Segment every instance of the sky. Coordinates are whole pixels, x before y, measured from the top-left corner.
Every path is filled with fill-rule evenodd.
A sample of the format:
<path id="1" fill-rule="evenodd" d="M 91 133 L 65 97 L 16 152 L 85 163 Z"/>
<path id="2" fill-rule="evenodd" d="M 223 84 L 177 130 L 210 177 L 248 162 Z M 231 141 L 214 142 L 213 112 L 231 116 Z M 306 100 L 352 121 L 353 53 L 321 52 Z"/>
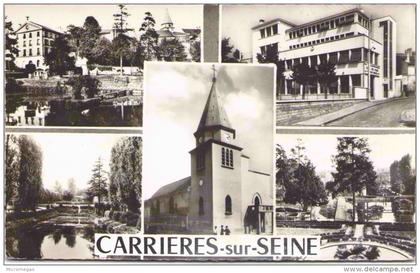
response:
<path id="1" fill-rule="evenodd" d="M 113 24 L 113 14 L 119 11 L 117 4 L 87 5 L 73 5 L 65 4 L 59 5 L 55 4 L 25 5 L 17 5 L 9 4 L 5 6 L 5 15 L 12 21 L 14 29 L 17 29 L 19 25 L 26 22 L 26 15 L 32 21 L 59 31 L 65 31 L 68 25 L 72 24 L 78 26 L 82 26 L 87 16 L 94 16 L 99 23 L 102 29 L 111 29 Z M 143 20 L 145 12 L 150 11 L 155 18 L 157 25 L 156 29 L 159 27 L 167 9 L 176 29 L 185 28 L 202 28 L 202 22 L 203 14 L 201 5 L 126 5 L 129 14 L 128 23 L 129 27 L 135 29 L 137 34 Z"/>
<path id="2" fill-rule="evenodd" d="M 337 138 L 344 135 L 319 135 L 309 134 L 305 135 L 285 134 L 281 135 L 276 135 L 276 144 L 280 144 L 289 157 L 291 148 L 295 147 L 299 138 L 303 141 L 303 145 L 306 149 L 306 154 L 313 163 L 316 168 L 317 173 L 329 173 L 335 169 L 332 164 L 331 157 L 337 153 Z M 375 170 L 389 169 L 389 166 L 396 160 L 400 160 L 404 155 L 409 154 L 412 156 L 412 166 L 415 166 L 414 162 L 415 156 L 415 134 L 387 134 L 385 135 L 363 135 L 360 137 L 367 137 L 369 146 L 371 150 L 370 157 L 374 165 Z"/>
<path id="3" fill-rule="evenodd" d="M 144 126 L 143 189 L 145 200 L 152 196 L 160 187 L 191 175 L 189 151 L 195 148 L 195 139 L 193 134 L 197 129 L 211 86 L 212 73 L 211 64 L 147 63 L 145 71 Z M 234 65 L 216 65 L 217 75 L 217 87 L 232 127 L 237 131 L 236 144 L 244 148 L 243 152 L 251 157 L 250 168 L 261 172 L 272 173 L 274 122 L 273 118 L 274 76 L 274 70 L 272 66 Z"/>
<path id="4" fill-rule="evenodd" d="M 43 158 L 42 178 L 44 187 L 50 190 L 54 190 L 55 181 L 59 181 L 65 190 L 66 188 L 68 179 L 73 178 L 78 189 L 87 189 L 87 183 L 91 177 L 93 167 L 98 158 L 101 158 L 105 171 L 109 173 L 109 166 L 111 150 L 114 145 L 122 136 L 109 134 L 68 134 L 46 133 L 33 133 L 29 136 L 41 147 Z"/>
<path id="5" fill-rule="evenodd" d="M 389 15 L 397 22 L 397 52 L 403 52 L 408 48 L 415 48 L 415 5 L 400 4 L 396 5 L 382 4 L 376 5 L 372 4 L 368 5 L 332 4 L 314 4 L 310 5 L 306 4 L 296 5 L 224 5 L 222 8 L 222 24 L 221 33 L 222 37 L 231 37 L 231 43 L 243 53 L 246 57 L 252 55 L 252 45 L 251 28 L 258 24 L 260 19 L 267 21 L 278 18 L 280 18 L 295 24 L 300 24 L 308 22 L 358 7 L 364 10 L 365 13 L 373 18 L 378 18 Z"/>

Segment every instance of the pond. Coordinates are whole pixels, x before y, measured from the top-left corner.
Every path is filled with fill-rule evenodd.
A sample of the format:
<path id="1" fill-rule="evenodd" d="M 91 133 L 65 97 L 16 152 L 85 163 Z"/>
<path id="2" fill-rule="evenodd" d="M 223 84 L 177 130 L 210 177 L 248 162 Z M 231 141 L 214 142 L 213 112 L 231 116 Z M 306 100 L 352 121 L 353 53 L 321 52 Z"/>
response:
<path id="1" fill-rule="evenodd" d="M 25 126 L 142 126 L 142 105 L 136 99 L 127 101 L 122 105 L 118 103 L 99 101 L 98 99 L 89 101 L 76 101 L 69 98 L 57 97 L 30 97 L 23 95 L 12 95 L 8 94 L 6 97 L 6 107 L 7 111 L 6 120 L 6 125 Z"/>
<path id="2" fill-rule="evenodd" d="M 8 259 L 16 259 L 35 260 L 39 259 L 58 260 L 76 260 L 94 259 L 94 234 L 101 231 L 96 230 L 92 221 L 86 217 L 73 217 L 73 224 L 59 217 L 45 222 L 33 225 L 22 225 L 12 229 L 7 229 L 6 234 L 6 254 Z"/>

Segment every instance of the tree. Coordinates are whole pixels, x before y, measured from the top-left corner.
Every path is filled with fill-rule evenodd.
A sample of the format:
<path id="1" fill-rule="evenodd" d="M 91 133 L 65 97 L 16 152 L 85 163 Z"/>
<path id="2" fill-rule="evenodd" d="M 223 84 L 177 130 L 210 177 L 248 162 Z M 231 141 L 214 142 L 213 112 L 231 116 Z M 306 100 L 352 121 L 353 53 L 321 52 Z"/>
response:
<path id="1" fill-rule="evenodd" d="M 258 53 L 257 56 L 257 61 L 260 63 L 271 63 L 275 64 L 277 69 L 276 73 L 276 77 L 277 89 L 279 90 L 284 89 L 284 85 L 285 77 L 284 78 L 285 66 L 284 61 L 279 60 L 278 55 L 278 53 L 276 49 L 272 47 L 268 47 L 268 48 L 265 54 Z"/>
<path id="2" fill-rule="evenodd" d="M 82 47 L 82 40 L 87 37 L 83 34 L 85 34 L 85 30 L 83 28 L 72 25 L 68 25 L 70 26 L 67 26 L 67 33 L 66 37 L 68 40 L 69 45 L 71 49 L 71 50 L 76 52 L 76 59 L 77 59 L 80 53 L 80 51 Z"/>
<path id="3" fill-rule="evenodd" d="M 101 28 L 99 24 L 96 19 L 92 16 L 88 16 L 85 20 L 83 27 L 82 31 L 81 29 L 82 38 L 80 42 L 80 54 L 82 57 L 86 57 L 88 59 L 88 63 L 92 63 L 94 59 L 93 54 L 93 52 L 97 43 L 101 36 Z"/>
<path id="4" fill-rule="evenodd" d="M 397 160 L 390 165 L 390 177 L 391 189 L 393 192 L 401 194 L 404 190 L 403 184 L 400 175 L 399 161 Z"/>
<path id="5" fill-rule="evenodd" d="M 291 158 L 287 158 L 285 151 L 278 145 L 276 149 L 276 185 L 278 190 L 282 189 L 284 196 L 284 202 L 293 204 L 298 203 L 302 205 L 303 210 L 307 210 L 308 206 L 323 204 L 327 202 L 327 198 L 324 187 L 319 177 L 315 172 L 315 168 L 310 160 L 305 156 L 305 148 L 300 140 L 294 149 L 291 150 L 292 154 Z"/>
<path id="6" fill-rule="evenodd" d="M 121 209 L 121 205 L 125 205 L 130 212 L 138 213 L 141 202 L 141 189 L 142 191 L 141 182 L 142 178 L 141 174 L 142 166 L 142 139 L 139 137 L 123 137 L 113 147 L 111 152 L 110 169 L 110 182 L 109 189 L 111 205 L 116 210 Z"/>
<path id="7" fill-rule="evenodd" d="M 12 27 L 12 22 L 7 20 L 7 17 L 5 17 L 5 21 L 4 25 L 5 29 L 4 33 L 5 37 L 5 53 L 6 69 L 10 70 L 11 69 L 15 68 L 15 64 L 14 63 L 15 57 L 19 52 L 19 50 L 17 46 L 17 39 L 14 34 L 13 25 Z"/>
<path id="8" fill-rule="evenodd" d="M 240 63 L 241 61 L 241 54 L 239 50 L 238 49 L 234 49 L 234 46 L 230 44 L 230 38 L 228 37 L 224 38 L 223 38 L 221 42 L 221 50 L 222 62 L 227 63 Z"/>
<path id="9" fill-rule="evenodd" d="M 141 50 L 142 54 L 141 67 L 143 67 L 143 61 L 149 61 L 153 59 L 157 58 L 158 46 L 158 40 L 159 36 L 155 29 L 155 24 L 156 24 L 155 20 L 153 16 L 150 12 L 146 12 L 143 21 L 139 30 L 141 34 L 140 35 L 139 46 Z"/>
<path id="10" fill-rule="evenodd" d="M 68 178 L 67 187 L 67 191 L 71 193 L 74 196 L 76 194 L 77 190 L 77 186 L 76 186 L 74 178 L 70 178 L 69 180 Z"/>
<path id="11" fill-rule="evenodd" d="M 55 193 L 60 196 L 63 194 L 63 190 L 62 186 L 60 182 L 56 180 L 54 184 L 54 193 Z"/>
<path id="12" fill-rule="evenodd" d="M 291 167 L 285 151 L 282 147 L 282 146 L 277 144 L 276 147 L 276 198 L 279 200 L 284 200 L 286 192 L 286 187 L 285 185 L 290 182 L 292 178 Z"/>
<path id="13" fill-rule="evenodd" d="M 370 149 L 366 138 L 354 137 L 338 137 L 337 154 L 333 158 L 333 162 L 335 165 L 336 171 L 332 172 L 333 180 L 333 187 L 336 191 L 332 194 L 343 193 L 352 193 L 353 197 L 353 221 L 355 221 L 356 211 L 356 193 L 361 193 L 363 189 L 367 189 L 367 194 L 376 194 L 377 190 L 376 179 L 376 173 L 374 169 L 373 164 L 369 157 Z"/>
<path id="14" fill-rule="evenodd" d="M 18 181 L 19 175 L 19 153 L 17 145 L 18 145 L 18 140 L 16 136 L 11 134 L 6 134 L 5 147 L 5 194 L 6 200 L 5 204 L 9 204 L 15 197 L 17 190 Z"/>
<path id="15" fill-rule="evenodd" d="M 66 189 L 63 193 L 62 197 L 64 201 L 70 201 L 74 198 L 74 194 L 71 192 L 67 190 Z"/>
<path id="16" fill-rule="evenodd" d="M 337 81 L 337 79 L 335 71 L 335 64 L 330 62 L 325 62 L 325 61 L 316 66 L 316 76 L 317 80 L 320 84 L 321 88 L 325 95 L 325 99 L 329 98 L 328 97 L 328 87 L 333 83 Z"/>
<path id="17" fill-rule="evenodd" d="M 391 190 L 399 194 L 408 194 L 410 195 L 415 193 L 415 187 L 416 179 L 413 171 L 411 165 L 411 154 L 406 154 L 399 160 L 394 161 L 390 166 L 390 176 Z"/>
<path id="18" fill-rule="evenodd" d="M 49 67 L 50 73 L 55 74 L 62 76 L 64 74 L 69 70 L 73 70 L 75 66 L 75 62 L 74 58 L 69 56 L 71 49 L 67 41 L 64 36 L 59 36 L 52 42 L 51 51 L 45 56 L 45 62 Z"/>
<path id="19" fill-rule="evenodd" d="M 106 38 L 102 38 L 97 41 L 97 42 L 92 50 L 92 59 L 96 64 L 105 65 L 111 65 L 115 63 L 113 52 L 112 43 Z"/>
<path id="20" fill-rule="evenodd" d="M 42 188 L 42 153 L 40 147 L 35 143 L 33 139 L 26 135 L 21 135 L 18 140 L 19 154 L 20 161 L 19 162 L 19 173 L 17 187 L 16 211 L 27 210 L 31 210 L 35 212 L 38 201 Z"/>
<path id="21" fill-rule="evenodd" d="M 80 75 L 70 78 L 67 82 L 67 84 L 71 86 L 73 91 L 73 98 L 76 99 L 82 99 L 82 91 L 85 91 L 84 92 L 87 97 L 87 98 L 91 98 L 95 97 L 95 95 L 99 93 L 99 91 L 100 81 L 97 79 L 88 75 Z"/>
<path id="22" fill-rule="evenodd" d="M 191 58 L 192 56 L 192 61 L 196 62 L 200 62 L 201 60 L 201 44 L 200 40 L 196 40 L 191 42 L 190 52 Z"/>
<path id="23" fill-rule="evenodd" d="M 170 62 L 173 61 L 177 61 L 181 62 L 186 60 L 187 56 L 185 52 L 185 48 L 182 44 L 178 39 L 162 39 L 161 43 L 159 44 L 158 59 Z"/>
<path id="24" fill-rule="evenodd" d="M 311 84 L 312 84 L 316 82 L 316 70 L 315 68 L 310 66 L 306 63 L 300 63 L 292 67 L 292 74 L 291 76 L 294 81 L 301 85 L 303 85 L 304 89 L 303 87 L 302 99 L 305 99 L 305 95 L 307 92 L 307 87 Z"/>
<path id="25" fill-rule="evenodd" d="M 399 164 L 399 171 L 402 182 L 404 186 L 404 194 L 409 194 L 409 191 L 411 179 L 413 176 L 413 172 L 411 166 L 411 158 L 410 154 L 406 154 L 400 159 Z M 414 192 L 411 193 L 414 194 Z"/>
<path id="26" fill-rule="evenodd" d="M 90 198 L 92 198 L 96 196 L 98 199 L 98 204 L 100 204 L 104 197 L 106 197 L 108 194 L 107 178 L 105 177 L 105 173 L 103 169 L 103 164 L 100 157 L 94 164 L 94 166 L 92 172 L 92 176 L 88 183 L 89 186 L 87 190 L 87 194 L 88 194 Z"/>
<path id="27" fill-rule="evenodd" d="M 132 48 L 131 46 L 133 42 L 133 38 L 130 37 L 124 34 L 119 34 L 118 36 L 113 39 L 111 48 L 115 57 L 115 59 L 119 59 L 120 70 L 121 76 L 123 72 L 123 64 L 125 63 L 126 64 L 131 62 L 127 61 L 127 59 L 131 59 L 126 57 L 132 54 Z"/>
<path id="28" fill-rule="evenodd" d="M 130 38 L 125 34 L 133 29 L 127 27 L 127 20 L 129 15 L 126 7 L 122 4 L 118 4 L 119 12 L 113 15 L 114 19 L 114 29 L 117 36 L 113 40 L 112 44 L 116 54 L 119 55 L 120 63 L 120 74 L 123 75 L 123 68 L 122 70 L 123 62 L 123 54 L 126 53 L 130 46 Z"/>

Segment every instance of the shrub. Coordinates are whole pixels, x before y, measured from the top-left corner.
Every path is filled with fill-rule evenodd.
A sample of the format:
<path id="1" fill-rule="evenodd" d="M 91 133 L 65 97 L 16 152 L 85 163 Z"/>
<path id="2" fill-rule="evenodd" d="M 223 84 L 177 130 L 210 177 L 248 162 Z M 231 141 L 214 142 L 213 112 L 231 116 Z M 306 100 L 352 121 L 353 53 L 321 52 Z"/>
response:
<path id="1" fill-rule="evenodd" d="M 132 212 L 127 212 L 127 222 L 126 222 L 128 226 L 136 226 L 138 222 L 138 220 L 140 216 L 140 214 Z"/>
<path id="2" fill-rule="evenodd" d="M 71 86 L 73 89 L 73 98 L 76 99 L 81 99 L 82 97 L 82 90 L 85 90 L 85 95 L 86 93 L 87 98 L 93 98 L 99 91 L 100 81 L 97 79 L 88 75 L 80 75 L 70 78 L 67 82 L 67 84 Z"/>
<path id="3" fill-rule="evenodd" d="M 117 211 L 113 213 L 113 218 L 111 218 L 115 221 L 120 221 L 121 212 Z"/>

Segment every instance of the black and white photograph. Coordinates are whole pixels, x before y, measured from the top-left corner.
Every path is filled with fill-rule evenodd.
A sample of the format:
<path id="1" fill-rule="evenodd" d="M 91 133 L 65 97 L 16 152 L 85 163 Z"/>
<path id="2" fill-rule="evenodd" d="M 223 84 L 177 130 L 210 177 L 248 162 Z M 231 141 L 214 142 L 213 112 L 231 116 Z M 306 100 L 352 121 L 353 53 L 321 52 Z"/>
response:
<path id="1" fill-rule="evenodd" d="M 136 135 L 88 134 L 72 134 L 32 133 L 30 134 L 6 134 L 5 139 L 5 197 L 4 202 L 5 212 L 5 257 L 7 261 L 56 260 L 92 260 L 97 258 L 94 254 L 94 233 L 140 233 L 142 223 L 141 210 L 141 196 L 142 138 Z"/>
<path id="2" fill-rule="evenodd" d="M 273 234 L 273 215 L 274 115 L 274 66 L 202 64 L 175 64 L 147 63 L 145 79 L 144 152 L 143 176 L 145 233 L 172 234 L 210 234 L 220 235 L 243 234 Z"/>
<path id="3" fill-rule="evenodd" d="M 101 5 L 41 4 L 6 4 L 5 9 L 5 81 L 6 106 L 5 125 L 10 126 L 74 126 L 107 127 L 142 127 L 143 91 L 143 72 L 144 61 L 155 60 L 170 62 L 199 62 L 201 58 L 202 5 L 141 5 L 105 4 Z"/>
<path id="4" fill-rule="evenodd" d="M 300 260 L 317 260 L 338 262 L 413 262 L 416 257 L 416 199 L 415 134 L 393 134 L 351 135 L 283 134 L 276 136 L 276 235 L 296 234 L 303 235 L 321 235 L 321 249 L 319 255 Z M 395 144 L 390 146 L 390 141 Z"/>
<path id="5" fill-rule="evenodd" d="M 325 126 L 348 127 L 415 127 L 416 72 L 416 6 L 412 4 L 308 4 L 291 5 L 282 4 L 278 5 L 222 5 L 221 34 L 221 62 L 226 63 L 274 63 L 277 67 L 277 90 L 276 95 L 277 117 L 276 122 L 277 126 Z"/>

